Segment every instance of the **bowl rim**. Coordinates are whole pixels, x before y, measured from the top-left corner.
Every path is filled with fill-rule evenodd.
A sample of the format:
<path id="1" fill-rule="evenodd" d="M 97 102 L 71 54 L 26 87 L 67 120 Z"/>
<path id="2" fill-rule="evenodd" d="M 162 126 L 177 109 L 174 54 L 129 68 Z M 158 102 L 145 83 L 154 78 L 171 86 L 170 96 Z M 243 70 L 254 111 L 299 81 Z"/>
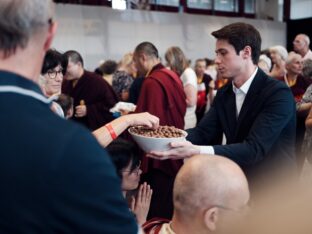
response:
<path id="1" fill-rule="evenodd" d="M 161 137 L 154 137 L 144 136 L 139 134 L 133 133 L 130 131 L 132 128 L 139 127 L 137 126 L 132 126 L 128 128 L 128 132 L 132 135 L 133 135 L 144 138 L 153 139 L 175 139 L 186 138 L 188 134 L 185 130 L 179 129 L 184 135 L 185 136 L 177 137 L 169 137 L 171 138 L 165 137 L 167 138 Z"/>

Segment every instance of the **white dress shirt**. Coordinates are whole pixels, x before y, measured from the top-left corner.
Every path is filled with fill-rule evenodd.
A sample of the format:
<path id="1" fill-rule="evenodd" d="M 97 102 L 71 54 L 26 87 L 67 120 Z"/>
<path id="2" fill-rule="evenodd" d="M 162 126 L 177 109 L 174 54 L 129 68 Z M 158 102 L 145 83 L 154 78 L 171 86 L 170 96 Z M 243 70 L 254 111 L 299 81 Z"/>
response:
<path id="1" fill-rule="evenodd" d="M 238 117 L 248 91 L 253 80 L 258 70 L 258 67 L 257 67 L 248 80 L 239 88 L 238 89 L 232 81 L 233 91 L 235 95 L 236 103 L 236 117 Z M 200 146 L 200 154 L 215 154 L 214 149 L 212 146 Z"/>

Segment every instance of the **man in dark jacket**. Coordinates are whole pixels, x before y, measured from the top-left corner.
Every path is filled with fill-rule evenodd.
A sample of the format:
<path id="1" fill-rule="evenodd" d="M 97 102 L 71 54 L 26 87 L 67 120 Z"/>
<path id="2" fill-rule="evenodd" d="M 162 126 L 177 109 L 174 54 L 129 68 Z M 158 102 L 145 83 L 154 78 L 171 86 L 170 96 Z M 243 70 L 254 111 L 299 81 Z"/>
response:
<path id="1" fill-rule="evenodd" d="M 174 159 L 185 158 L 197 154 L 215 154 L 225 156 L 231 159 L 241 166 L 253 188 L 259 182 L 270 182 L 281 178 L 286 179 L 282 176 L 293 174 L 296 166 L 294 149 L 295 143 L 296 114 L 295 105 L 290 89 L 284 84 L 267 76 L 257 65 L 260 53 L 261 39 L 259 32 L 251 25 L 243 23 L 233 23 L 211 34 L 217 39 L 216 46 L 216 62 L 220 75 L 232 81 L 219 90 L 210 109 L 200 122 L 198 126 L 188 131 L 188 142 L 172 144 L 172 149 L 166 152 L 153 152 L 153 157 L 164 159 L 170 158 Z M 209 145 L 220 133 L 226 136 L 226 145 Z"/>

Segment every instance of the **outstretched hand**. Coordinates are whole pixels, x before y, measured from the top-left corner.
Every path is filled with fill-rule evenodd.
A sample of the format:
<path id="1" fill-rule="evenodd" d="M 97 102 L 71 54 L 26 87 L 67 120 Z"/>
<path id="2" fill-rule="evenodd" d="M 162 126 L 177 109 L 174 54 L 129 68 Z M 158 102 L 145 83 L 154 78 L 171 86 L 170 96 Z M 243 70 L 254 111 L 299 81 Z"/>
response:
<path id="1" fill-rule="evenodd" d="M 126 117 L 129 124 L 129 126 L 134 126 L 141 125 L 154 129 L 158 128 L 159 124 L 159 118 L 155 116 L 148 113 L 148 112 L 144 112 L 142 113 L 125 115 L 124 117 Z"/>
<path id="2" fill-rule="evenodd" d="M 200 149 L 199 146 L 195 145 L 188 141 L 183 141 L 179 142 L 174 142 L 170 143 L 170 145 L 171 149 L 166 151 L 154 151 L 148 152 L 146 156 L 149 157 L 160 160 L 172 159 L 174 160 L 188 158 L 192 156 L 200 153 Z"/>
<path id="3" fill-rule="evenodd" d="M 142 184 L 141 184 L 136 197 L 132 196 L 131 201 L 131 209 L 132 211 L 136 216 L 138 224 L 142 225 L 143 224 L 147 221 L 146 220 L 148 213 L 150 205 L 152 194 L 153 191 L 152 190 L 149 185 L 145 182 Z"/>

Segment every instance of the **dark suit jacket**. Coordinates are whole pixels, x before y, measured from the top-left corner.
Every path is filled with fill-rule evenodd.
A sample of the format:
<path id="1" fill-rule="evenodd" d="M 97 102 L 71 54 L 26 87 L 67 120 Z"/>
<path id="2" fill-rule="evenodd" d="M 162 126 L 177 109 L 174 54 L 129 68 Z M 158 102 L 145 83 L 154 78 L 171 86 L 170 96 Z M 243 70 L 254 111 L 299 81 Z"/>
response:
<path id="1" fill-rule="evenodd" d="M 11 73 L 0 71 L 0 184 L 1 188 L 0 197 L 0 233 L 137 233 L 137 225 L 121 193 L 120 182 L 116 174 L 115 169 L 105 151 L 88 131 L 74 123 L 60 118 L 51 111 L 37 84 Z"/>
<path id="2" fill-rule="evenodd" d="M 204 117 L 197 127 L 188 131 L 188 138 L 193 144 L 202 145 L 208 145 L 213 141 L 214 137 L 221 133 L 225 134 L 227 141 L 226 145 L 213 145 L 215 154 L 225 156 L 231 159 L 241 166 L 246 174 L 248 179 L 251 180 L 256 177 L 275 172 L 280 169 L 293 170 L 295 167 L 295 156 L 294 152 L 296 121 L 296 112 L 295 105 L 291 91 L 284 83 L 269 77 L 259 68 L 257 73 L 246 96 L 238 118 L 236 116 L 236 109 L 235 96 L 231 82 L 219 90 L 209 111 Z"/>

